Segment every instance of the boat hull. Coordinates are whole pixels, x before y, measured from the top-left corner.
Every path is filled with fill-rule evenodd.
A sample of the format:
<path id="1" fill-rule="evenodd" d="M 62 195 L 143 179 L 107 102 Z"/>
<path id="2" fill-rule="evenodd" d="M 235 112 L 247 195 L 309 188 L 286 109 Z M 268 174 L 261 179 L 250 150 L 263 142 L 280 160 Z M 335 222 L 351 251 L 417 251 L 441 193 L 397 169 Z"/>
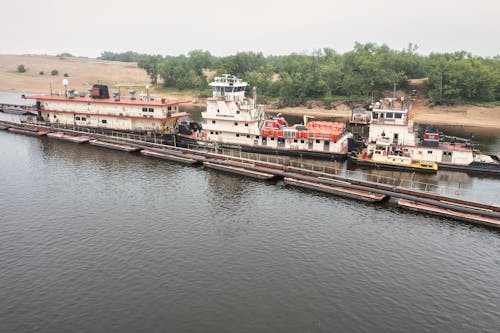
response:
<path id="1" fill-rule="evenodd" d="M 440 169 L 443 169 L 455 171 L 462 171 L 470 173 L 478 173 L 491 174 L 500 175 L 500 164 L 492 163 L 473 162 L 467 165 L 457 165 L 442 163 L 438 163 Z"/>
<path id="2" fill-rule="evenodd" d="M 191 138 L 183 136 L 177 135 L 176 138 L 177 141 L 192 144 L 201 144 L 206 145 L 208 142 L 222 148 L 237 149 L 247 152 L 267 154 L 286 156 L 304 157 L 334 160 L 342 160 L 347 158 L 347 152 L 343 153 L 338 152 L 327 152 L 307 150 L 295 149 L 282 149 L 272 148 L 256 145 L 231 144 L 227 143 L 222 143 L 210 142 L 202 140 L 198 140 Z"/>
<path id="3" fill-rule="evenodd" d="M 431 169 L 421 168 L 404 165 L 391 164 L 381 163 L 362 159 L 352 156 L 351 155 L 350 160 L 352 161 L 357 165 L 378 168 L 397 170 L 403 171 L 414 172 L 425 173 L 432 174 L 437 172 L 437 170 Z"/>

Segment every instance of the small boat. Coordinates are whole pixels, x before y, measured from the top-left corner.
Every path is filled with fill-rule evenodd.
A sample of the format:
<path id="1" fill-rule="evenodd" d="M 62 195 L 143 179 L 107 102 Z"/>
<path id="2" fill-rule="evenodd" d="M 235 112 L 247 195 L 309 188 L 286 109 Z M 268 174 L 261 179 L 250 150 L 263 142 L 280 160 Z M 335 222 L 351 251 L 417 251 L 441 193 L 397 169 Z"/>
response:
<path id="1" fill-rule="evenodd" d="M 373 152 L 368 153 L 367 148 L 363 149 L 361 153 L 351 155 L 351 160 L 358 165 L 365 166 L 371 166 L 379 168 L 395 169 L 400 170 L 417 172 L 428 173 L 436 173 L 438 170 L 438 164 L 431 161 L 427 161 L 413 160 L 411 157 L 403 156 L 397 151 L 392 151 L 392 146 L 384 142 L 378 142 Z"/>

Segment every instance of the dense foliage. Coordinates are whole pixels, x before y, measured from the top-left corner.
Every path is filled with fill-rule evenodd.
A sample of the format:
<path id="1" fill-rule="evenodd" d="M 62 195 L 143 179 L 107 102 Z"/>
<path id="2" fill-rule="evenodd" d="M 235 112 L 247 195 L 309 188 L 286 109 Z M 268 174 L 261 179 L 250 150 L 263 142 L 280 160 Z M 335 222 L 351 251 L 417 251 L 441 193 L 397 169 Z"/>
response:
<path id="1" fill-rule="evenodd" d="M 437 104 L 476 101 L 486 102 L 500 100 L 500 57 L 486 58 L 475 56 L 465 52 L 423 55 L 418 54 L 416 45 L 410 44 L 405 50 L 393 50 L 386 45 L 356 43 L 352 51 L 341 54 L 330 48 L 315 51 L 311 54 L 294 54 L 279 56 L 265 56 L 261 53 L 243 52 L 224 57 L 214 57 L 208 51 L 194 50 L 185 55 L 175 56 L 143 55 L 130 51 L 123 53 L 103 52 L 100 59 L 127 61 L 137 61 L 139 66 L 147 71 L 153 84 L 160 82 L 166 87 L 207 91 L 207 74 L 233 74 L 246 80 L 250 86 L 257 86 L 261 98 L 276 98 L 280 106 L 295 106 L 311 99 L 323 100 L 328 105 L 334 97 L 353 98 L 367 98 L 373 95 L 381 96 L 383 91 L 391 90 L 395 82 L 400 90 L 408 88 L 408 80 L 412 79 L 427 78 L 424 88 L 430 102 Z"/>

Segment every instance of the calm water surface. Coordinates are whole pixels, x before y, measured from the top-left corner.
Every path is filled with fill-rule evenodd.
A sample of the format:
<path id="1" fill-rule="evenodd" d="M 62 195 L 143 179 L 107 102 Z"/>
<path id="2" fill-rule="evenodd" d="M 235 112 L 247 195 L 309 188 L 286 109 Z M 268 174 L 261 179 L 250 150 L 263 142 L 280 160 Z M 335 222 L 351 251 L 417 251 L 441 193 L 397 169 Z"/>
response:
<path id="1" fill-rule="evenodd" d="M 497 332 L 500 325 L 500 232 L 457 222 L 333 197 L 248 179 L 85 145 L 78 145 L 45 138 L 39 139 L 0 131 L 0 331 L 5 332 L 320 332 L 344 331 L 365 332 Z M 491 189 L 499 188 L 496 179 L 480 179 L 478 184 L 489 183 Z"/>

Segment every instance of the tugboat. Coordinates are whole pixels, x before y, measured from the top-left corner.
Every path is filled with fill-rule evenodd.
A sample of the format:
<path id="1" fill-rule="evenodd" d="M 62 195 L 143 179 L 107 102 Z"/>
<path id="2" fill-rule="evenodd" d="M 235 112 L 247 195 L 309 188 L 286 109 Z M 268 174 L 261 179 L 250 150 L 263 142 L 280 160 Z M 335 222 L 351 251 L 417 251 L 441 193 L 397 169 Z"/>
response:
<path id="1" fill-rule="evenodd" d="M 412 109 L 413 99 L 401 100 L 401 108 L 395 108 L 396 99 L 391 97 L 371 105 L 371 116 L 367 147 L 357 154 L 352 154 L 350 158 L 356 163 L 362 165 L 370 165 L 378 167 L 384 166 L 415 171 L 429 172 L 438 168 L 474 172 L 481 172 L 500 175 L 500 163 L 497 156 L 484 155 L 475 150 L 470 142 L 444 141 L 444 135 L 434 128 L 427 128 L 421 139 L 414 128 L 414 117 Z"/>
<path id="2" fill-rule="evenodd" d="M 202 124 L 192 122 L 183 124 L 178 129 L 177 139 L 181 141 L 189 141 L 201 144 L 216 144 L 222 147 L 237 148 L 245 151 L 286 155 L 334 159 L 340 159 L 345 158 L 352 144 L 353 135 L 347 131 L 344 123 L 321 121 L 313 121 L 307 122 L 308 118 L 304 116 L 304 123 L 290 126 L 282 116 L 269 117 L 264 111 L 262 106 L 257 103 L 255 87 L 252 98 L 245 98 L 245 92 L 247 85 L 243 80 L 228 74 L 214 78 L 214 82 L 210 83 L 213 92 L 212 97 L 207 99 L 207 106 L 206 111 L 202 112 Z"/>

